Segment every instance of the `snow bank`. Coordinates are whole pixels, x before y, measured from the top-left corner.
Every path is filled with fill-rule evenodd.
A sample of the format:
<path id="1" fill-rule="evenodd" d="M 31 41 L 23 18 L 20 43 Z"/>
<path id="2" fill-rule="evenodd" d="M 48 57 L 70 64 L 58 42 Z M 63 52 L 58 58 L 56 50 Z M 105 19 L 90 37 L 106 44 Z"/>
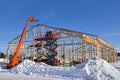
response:
<path id="1" fill-rule="evenodd" d="M 119 59 L 116 63 L 112 63 L 113 66 L 120 71 L 120 61 Z"/>
<path id="2" fill-rule="evenodd" d="M 84 63 L 80 64 L 75 67 L 63 67 L 51 66 L 44 63 L 36 63 L 29 60 L 23 60 L 25 61 L 21 63 L 14 67 L 15 68 L 10 69 L 10 72 L 13 73 L 21 74 L 34 75 L 45 77 L 55 77 L 69 79 L 73 79 L 77 80 L 75 79 L 88 80 L 120 80 L 119 78 L 120 74 L 120 72 L 116 69 L 112 65 L 101 59 L 92 59 Z"/>
<path id="3" fill-rule="evenodd" d="M 115 63 L 112 63 L 112 65 L 114 65 L 116 67 L 120 67 L 120 61 L 119 61 Z"/>
<path id="4" fill-rule="evenodd" d="M 70 71 L 70 68 L 66 69 L 68 68 L 59 67 L 55 66 L 51 66 L 41 62 L 42 63 L 36 63 L 29 60 L 25 60 L 13 68 L 12 69 L 11 68 L 9 72 L 17 74 L 21 74 L 32 75 L 36 76 L 35 75 L 43 77 L 53 77 L 66 78 L 66 76 L 64 76 L 65 72 L 69 73 L 68 72 L 69 69 Z"/>
<path id="5" fill-rule="evenodd" d="M 32 75 L 33 72 L 33 74 L 36 73 L 38 74 L 40 70 L 38 69 L 42 69 L 44 66 L 48 66 L 48 65 L 44 63 L 40 63 L 40 64 L 34 62 L 27 59 L 28 60 L 25 60 L 13 68 L 9 70 L 11 71 L 9 72 L 16 73 L 20 73 L 18 74 L 22 73 L 30 75 Z"/>
<path id="6" fill-rule="evenodd" d="M 86 80 L 90 79 L 91 80 L 120 80 L 119 75 L 120 77 L 120 72 L 113 66 L 109 63 L 101 59 L 97 59 L 93 60 L 92 59 L 86 62 L 87 63 L 80 64 L 77 66 L 76 67 L 75 73 L 79 73 L 79 71 L 81 75 L 82 73 L 82 78 L 83 76 Z"/>

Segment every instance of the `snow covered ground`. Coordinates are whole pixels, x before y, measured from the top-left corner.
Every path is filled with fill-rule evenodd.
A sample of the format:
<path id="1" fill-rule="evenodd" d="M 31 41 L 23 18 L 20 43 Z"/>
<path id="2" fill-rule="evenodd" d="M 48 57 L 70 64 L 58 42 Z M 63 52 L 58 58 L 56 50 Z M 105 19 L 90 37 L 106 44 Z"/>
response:
<path id="1" fill-rule="evenodd" d="M 112 63 L 113 67 L 114 65 L 116 69 L 117 68 L 120 72 L 120 57 L 118 57 L 118 62 L 114 63 Z"/>
<path id="2" fill-rule="evenodd" d="M 0 80 L 66 80 L 64 79 L 55 78 L 45 77 L 33 76 L 21 74 L 5 73 L 1 72 L 0 72 Z"/>
<path id="3" fill-rule="evenodd" d="M 24 61 L 13 68 L 9 70 L 5 69 L 1 69 L 0 72 L 0 80 L 14 80 L 12 79 L 17 80 L 120 80 L 119 75 L 120 77 L 120 71 L 114 67 L 115 65 L 116 64 L 116 65 L 120 64 L 120 62 L 114 64 L 112 65 L 101 59 L 91 59 L 84 63 L 78 65 L 74 67 L 63 67 L 51 66 L 44 63 L 36 63 L 29 60 L 24 60 Z"/>

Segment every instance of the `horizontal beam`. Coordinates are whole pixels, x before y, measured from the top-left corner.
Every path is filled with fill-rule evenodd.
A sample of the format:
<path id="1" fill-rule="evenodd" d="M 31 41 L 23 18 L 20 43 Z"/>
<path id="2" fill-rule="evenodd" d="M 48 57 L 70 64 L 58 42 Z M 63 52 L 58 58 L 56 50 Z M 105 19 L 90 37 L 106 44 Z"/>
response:
<path id="1" fill-rule="evenodd" d="M 93 39 L 90 37 L 84 34 L 83 33 L 83 38 L 86 42 L 91 43 L 97 46 L 99 45 L 98 41 L 94 39 Z"/>

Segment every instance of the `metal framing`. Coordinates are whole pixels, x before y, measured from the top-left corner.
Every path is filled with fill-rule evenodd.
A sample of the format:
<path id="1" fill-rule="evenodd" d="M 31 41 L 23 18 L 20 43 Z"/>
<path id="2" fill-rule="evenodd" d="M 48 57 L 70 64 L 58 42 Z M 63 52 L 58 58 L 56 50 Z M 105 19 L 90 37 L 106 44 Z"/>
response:
<path id="1" fill-rule="evenodd" d="M 21 47 L 19 58 L 24 59 L 29 57 L 30 58 L 33 60 L 33 59 L 38 58 L 39 54 L 36 51 L 37 48 L 40 48 L 40 55 L 44 54 L 45 50 L 43 46 L 44 43 L 46 42 L 42 41 L 42 46 L 35 47 L 35 45 L 41 43 L 39 42 L 34 39 L 40 37 L 45 36 L 45 35 L 47 31 L 52 31 L 54 33 L 58 33 L 58 37 L 59 37 L 57 41 L 58 46 L 56 50 L 58 54 L 56 57 L 59 61 L 60 59 L 60 63 L 64 65 L 64 64 L 68 64 L 72 62 L 72 61 L 83 62 L 87 60 L 87 59 L 94 58 L 96 57 L 101 58 L 109 62 L 116 62 L 117 60 L 117 51 L 114 46 L 111 45 L 111 44 L 104 40 L 100 37 L 96 35 L 81 32 L 65 29 L 61 28 L 57 28 L 49 26 L 47 26 L 43 24 L 37 24 L 27 31 L 25 37 L 23 41 L 23 45 Z M 15 50 L 19 40 L 20 36 L 21 35 L 19 35 L 8 43 L 8 48 L 6 53 L 8 60 L 9 58 L 8 54 L 13 54 Z M 32 48 L 31 46 L 32 44 Z M 42 57 L 44 57 L 43 55 Z"/>

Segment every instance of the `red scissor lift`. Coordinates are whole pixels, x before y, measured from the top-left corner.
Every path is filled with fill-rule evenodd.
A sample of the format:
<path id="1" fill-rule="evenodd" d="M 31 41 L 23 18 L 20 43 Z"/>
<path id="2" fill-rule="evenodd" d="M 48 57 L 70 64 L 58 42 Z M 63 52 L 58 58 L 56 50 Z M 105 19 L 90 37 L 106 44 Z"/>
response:
<path id="1" fill-rule="evenodd" d="M 57 42 L 56 42 L 59 37 L 58 38 L 58 33 L 54 33 L 51 31 L 47 31 L 45 35 L 42 35 L 35 38 L 36 41 L 39 41 L 39 43 L 34 45 L 36 46 L 34 47 L 41 47 L 42 45 L 42 41 L 46 41 L 45 42 L 43 45 L 43 46 L 45 49 L 44 53 L 45 59 L 42 59 L 39 61 L 44 62 L 50 65 L 58 65 L 60 61 L 54 57 L 57 55 L 57 51 L 54 50 L 58 47 Z M 40 48 L 37 48 L 38 51 Z"/>

